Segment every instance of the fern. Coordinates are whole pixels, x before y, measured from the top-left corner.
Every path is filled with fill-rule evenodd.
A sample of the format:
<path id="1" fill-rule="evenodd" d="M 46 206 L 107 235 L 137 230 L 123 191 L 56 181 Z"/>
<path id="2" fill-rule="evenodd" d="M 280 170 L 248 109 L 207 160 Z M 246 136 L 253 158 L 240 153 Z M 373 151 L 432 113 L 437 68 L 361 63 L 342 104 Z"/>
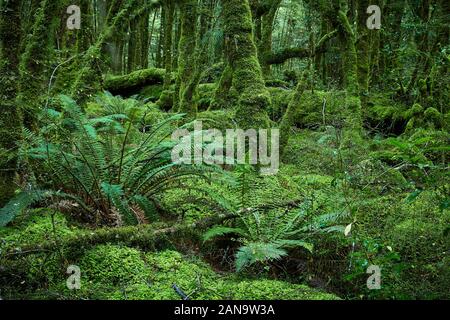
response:
<path id="1" fill-rule="evenodd" d="M 142 212 L 151 221 L 157 220 L 157 210 L 155 204 L 160 196 L 168 190 L 180 188 L 181 182 L 187 179 L 209 179 L 215 175 L 222 175 L 224 171 L 220 167 L 198 165 L 194 166 L 181 165 L 172 162 L 171 151 L 174 145 L 170 137 L 178 122 L 184 115 L 174 115 L 156 125 L 147 133 L 142 132 L 132 120 L 132 113 L 140 104 L 133 99 L 125 100 L 105 94 L 103 98 L 107 110 L 98 118 L 88 118 L 74 100 L 66 96 L 60 97 L 62 111 L 45 111 L 51 116 L 46 119 L 51 122 L 43 126 L 37 137 L 30 134 L 26 135 L 26 139 L 20 151 L 20 158 L 25 160 L 39 172 L 43 172 L 35 183 L 37 189 L 59 190 L 54 197 L 71 197 L 76 198 L 87 217 L 94 217 L 96 221 L 110 223 L 111 217 L 115 217 L 118 212 L 121 216 L 120 222 L 135 224 L 142 220 Z M 23 208 L 33 203 L 24 203 Z"/>
<path id="2" fill-rule="evenodd" d="M 35 190 L 31 191 L 25 191 L 20 193 L 6 204 L 0 211 L 0 227 L 4 227 L 9 223 L 16 217 L 21 214 L 24 210 L 33 205 L 52 195 L 52 193 L 48 191 L 40 190 Z"/>
<path id="3" fill-rule="evenodd" d="M 229 234 L 237 234 L 242 236 L 246 235 L 245 234 L 244 230 L 237 228 L 233 228 L 221 226 L 217 226 L 213 228 L 204 233 L 203 237 L 203 241 L 205 242 L 217 237 L 223 236 Z"/>
<path id="4" fill-rule="evenodd" d="M 236 270 L 240 271 L 249 266 L 255 263 L 269 262 L 280 258 L 288 254 L 288 250 L 294 248 L 302 248 L 312 253 L 314 248 L 312 243 L 308 240 L 313 234 L 318 232 L 325 233 L 336 231 L 342 232 L 344 227 L 336 226 L 335 223 L 346 214 L 337 213 L 318 216 L 312 216 L 311 212 L 312 202 L 307 200 L 294 209 L 281 211 L 275 208 L 271 205 L 258 208 L 241 210 L 235 227 L 216 226 L 203 235 L 204 241 L 211 240 L 218 236 L 223 236 L 231 234 L 237 234 L 241 237 L 237 240 L 243 245 L 238 249 L 235 262 Z"/>
<path id="5" fill-rule="evenodd" d="M 239 248 L 239 249 L 236 255 L 236 269 L 238 272 L 242 271 L 245 267 L 249 266 L 257 262 L 261 262 L 274 260 L 278 260 L 284 256 L 286 256 L 288 253 L 278 245 L 274 243 L 269 243 L 253 242 Z"/>

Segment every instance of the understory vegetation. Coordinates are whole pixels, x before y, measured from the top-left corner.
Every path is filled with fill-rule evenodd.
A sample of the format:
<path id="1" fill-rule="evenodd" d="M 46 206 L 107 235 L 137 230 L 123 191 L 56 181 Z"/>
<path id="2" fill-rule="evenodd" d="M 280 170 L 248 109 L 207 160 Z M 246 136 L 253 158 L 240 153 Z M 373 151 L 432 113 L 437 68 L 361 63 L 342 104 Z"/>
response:
<path id="1" fill-rule="evenodd" d="M 450 87 L 449 2 L 444 0 L 347 1 L 313 0 L 147 0 L 79 1 L 81 28 L 68 28 L 78 17 L 65 11 L 72 3 L 65 0 L 0 1 L 0 299 L 211 300 L 450 299 L 450 250 L 449 171 Z M 194 129 L 201 120 L 204 134 L 237 129 L 279 129 L 279 171 L 273 175 L 264 174 L 261 165 L 173 161 L 174 133 L 184 130 L 192 141 L 198 138 Z M 369 5 L 381 8 L 381 28 L 368 28 Z M 369 282 L 374 267 L 380 269 L 381 286 L 373 289 Z M 204 154 L 212 146 L 203 141 L 194 153 Z M 248 160 L 255 156 L 249 151 L 243 157 Z"/>

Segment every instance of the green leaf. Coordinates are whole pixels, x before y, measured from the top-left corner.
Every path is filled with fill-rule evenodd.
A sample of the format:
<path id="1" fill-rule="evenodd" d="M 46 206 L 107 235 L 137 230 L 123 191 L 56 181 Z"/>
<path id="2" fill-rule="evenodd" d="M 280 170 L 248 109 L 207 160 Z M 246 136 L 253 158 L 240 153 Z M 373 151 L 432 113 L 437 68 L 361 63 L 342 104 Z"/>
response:
<path id="1" fill-rule="evenodd" d="M 233 228 L 220 226 L 216 226 L 207 231 L 202 237 L 204 242 L 208 241 L 214 238 L 228 234 L 236 234 L 243 235 L 246 233 L 241 229 L 237 228 Z"/>
<path id="2" fill-rule="evenodd" d="M 253 264 L 256 262 L 261 262 L 273 260 L 278 260 L 288 253 L 283 249 L 279 248 L 276 244 L 272 243 L 264 243 L 254 242 L 241 247 L 238 251 L 236 255 L 236 261 L 235 263 L 237 272 L 239 272 L 244 269 L 244 268 Z"/>
<path id="3" fill-rule="evenodd" d="M 46 197 L 51 196 L 51 193 L 46 191 L 40 190 L 29 191 L 21 192 L 3 207 L 0 211 L 0 227 L 4 227 L 9 223 L 24 210 L 36 203 L 40 201 Z"/>

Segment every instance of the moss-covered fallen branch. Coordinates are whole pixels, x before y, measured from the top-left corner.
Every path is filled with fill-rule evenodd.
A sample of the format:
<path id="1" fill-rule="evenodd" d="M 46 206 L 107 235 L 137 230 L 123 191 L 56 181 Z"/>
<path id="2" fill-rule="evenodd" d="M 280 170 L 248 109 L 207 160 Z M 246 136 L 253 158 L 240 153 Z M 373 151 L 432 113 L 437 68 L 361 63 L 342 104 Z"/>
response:
<path id="1" fill-rule="evenodd" d="M 129 96 L 138 93 L 143 87 L 151 85 L 161 84 L 164 82 L 165 70 L 156 68 L 148 68 L 150 69 L 139 70 L 126 75 L 120 76 L 112 76 L 106 77 L 104 84 L 104 89 L 105 89 L 116 95 L 120 95 Z"/>
<path id="2" fill-rule="evenodd" d="M 307 58 L 316 54 L 320 53 L 324 53 L 326 50 L 325 44 L 337 34 L 337 31 L 332 31 L 322 37 L 316 45 L 313 51 L 309 48 L 294 47 L 292 48 L 286 48 L 270 54 L 266 57 L 266 63 L 270 65 L 281 64 L 290 59 L 295 58 Z"/>
<path id="3" fill-rule="evenodd" d="M 62 249 L 66 252 L 83 248 L 88 248 L 96 245 L 109 243 L 116 244 L 122 244 L 127 246 L 144 248 L 152 250 L 167 248 L 172 242 L 183 239 L 197 239 L 200 235 L 200 231 L 229 219 L 236 217 L 234 214 L 220 214 L 215 216 L 206 218 L 190 224 L 180 224 L 172 226 L 168 226 L 160 223 L 147 225 L 131 226 L 116 228 L 104 228 L 92 230 L 75 230 L 62 235 L 57 235 L 36 244 L 36 241 L 28 242 L 16 243 L 12 246 L 7 246 L 0 257 L 9 258 L 16 256 L 19 257 L 40 252 L 53 251 L 58 248 Z"/>

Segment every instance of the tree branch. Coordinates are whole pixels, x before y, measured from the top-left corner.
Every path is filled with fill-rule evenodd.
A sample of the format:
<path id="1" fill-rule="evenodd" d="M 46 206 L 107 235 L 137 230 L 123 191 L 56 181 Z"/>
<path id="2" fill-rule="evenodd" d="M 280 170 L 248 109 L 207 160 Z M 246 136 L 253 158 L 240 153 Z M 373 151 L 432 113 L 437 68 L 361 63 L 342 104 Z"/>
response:
<path id="1" fill-rule="evenodd" d="M 266 58 L 266 62 L 271 65 L 276 64 L 281 64 L 290 59 L 295 58 L 306 58 L 311 56 L 311 48 L 301 48 L 295 47 L 293 48 L 286 48 L 274 53 L 269 54 Z M 337 34 L 337 30 L 335 30 L 323 36 L 316 45 L 314 50 L 315 54 L 322 53 L 326 51 L 325 44 Z"/>

